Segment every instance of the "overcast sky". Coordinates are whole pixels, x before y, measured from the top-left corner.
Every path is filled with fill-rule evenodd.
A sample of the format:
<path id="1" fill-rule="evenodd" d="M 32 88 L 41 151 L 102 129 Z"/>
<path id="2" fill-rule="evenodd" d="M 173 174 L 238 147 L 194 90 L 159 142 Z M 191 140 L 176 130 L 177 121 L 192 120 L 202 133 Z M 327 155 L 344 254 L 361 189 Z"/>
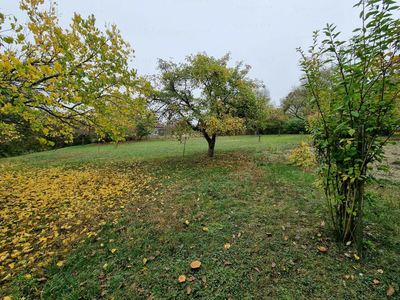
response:
<path id="1" fill-rule="evenodd" d="M 352 30 L 360 26 L 358 8 L 353 8 L 355 1 L 343 0 L 288 0 L 284 1 L 258 0 L 234 1 L 222 0 L 57 0 L 60 15 L 60 22 L 63 27 L 67 27 L 74 12 L 79 13 L 84 17 L 94 13 L 99 28 L 103 28 L 104 24 L 116 24 L 121 31 L 122 36 L 136 52 L 132 66 L 141 75 L 156 73 L 157 58 L 167 59 L 172 58 L 176 62 L 184 61 L 185 56 L 205 51 L 209 55 L 219 58 L 231 51 L 232 62 L 243 61 L 252 67 L 249 77 L 261 79 L 270 90 L 272 99 L 277 104 L 289 92 L 292 86 L 298 85 L 301 74 L 298 64 L 299 58 L 296 47 L 307 49 L 312 42 L 312 34 L 314 30 L 323 29 L 327 23 L 335 23 L 346 40 L 351 34 Z M 17 0 L 0 0 L 0 11 L 17 15 L 22 22 L 26 18 L 19 12 Z"/>

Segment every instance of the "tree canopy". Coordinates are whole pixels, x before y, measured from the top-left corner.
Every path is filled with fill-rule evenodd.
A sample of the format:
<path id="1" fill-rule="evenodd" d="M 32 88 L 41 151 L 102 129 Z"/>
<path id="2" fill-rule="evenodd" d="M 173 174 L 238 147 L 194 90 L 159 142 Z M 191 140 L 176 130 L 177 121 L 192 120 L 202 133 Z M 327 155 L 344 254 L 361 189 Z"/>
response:
<path id="1" fill-rule="evenodd" d="M 309 97 L 308 90 L 303 86 L 298 86 L 293 88 L 286 97 L 281 100 L 281 107 L 285 113 L 304 121 L 311 112 L 309 101 Z"/>
<path id="2" fill-rule="evenodd" d="M 4 139 L 18 135 L 18 130 L 22 124 L 28 124 L 32 130 L 40 132 L 49 137 L 62 136 L 68 141 L 72 138 L 74 127 L 94 127 L 100 135 L 107 133 L 115 140 L 122 139 L 126 128 L 148 117 L 145 96 L 148 85 L 146 81 L 138 77 L 136 71 L 129 68 L 128 63 L 134 53 L 129 44 L 122 39 L 120 32 L 115 25 L 107 26 L 103 32 L 96 27 L 96 18 L 92 15 L 85 19 L 75 12 L 68 30 L 60 27 L 55 3 L 50 3 L 49 9 L 43 9 L 44 0 L 22 0 L 19 7 L 28 15 L 28 21 L 24 24 L 19 25 L 16 18 L 0 14 L 0 40 L 1 44 L 0 61 L 0 128 Z"/>
<path id="3" fill-rule="evenodd" d="M 233 67 L 227 66 L 231 57 L 229 53 L 219 59 L 209 56 L 205 53 L 199 53 L 195 55 L 186 56 L 186 63 L 176 63 L 159 59 L 158 66 L 160 73 L 157 79 L 156 86 L 153 92 L 153 99 L 159 105 L 158 110 L 161 115 L 166 116 L 171 120 L 195 131 L 201 132 L 207 141 L 209 146 L 208 156 L 212 157 L 214 153 L 214 148 L 217 135 L 244 130 L 246 121 L 257 118 L 263 102 L 258 101 L 254 91 L 262 86 L 258 81 L 248 78 L 249 66 L 239 62 Z"/>

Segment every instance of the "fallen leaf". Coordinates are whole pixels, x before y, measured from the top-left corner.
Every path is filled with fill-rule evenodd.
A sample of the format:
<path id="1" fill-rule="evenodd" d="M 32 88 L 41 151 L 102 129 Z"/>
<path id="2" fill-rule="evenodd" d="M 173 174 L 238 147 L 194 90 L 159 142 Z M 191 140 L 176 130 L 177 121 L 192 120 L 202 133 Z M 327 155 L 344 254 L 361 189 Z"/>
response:
<path id="1" fill-rule="evenodd" d="M 186 221 L 184 222 L 187 226 L 188 225 L 190 224 L 188 220 L 184 220 Z"/>
<path id="2" fill-rule="evenodd" d="M 192 269 L 196 269 L 200 268 L 201 264 L 201 262 L 196 260 L 194 261 L 190 264 L 190 266 Z"/>
<path id="3" fill-rule="evenodd" d="M 319 251 L 323 252 L 327 252 L 327 248 L 326 248 L 322 246 L 319 246 L 317 247 Z"/>
<path id="4" fill-rule="evenodd" d="M 225 265 L 232 265 L 232 263 L 228 261 L 224 261 L 226 260 L 223 261 Z"/>
<path id="5" fill-rule="evenodd" d="M 108 294 L 108 290 L 103 290 L 101 294 L 101 296 L 104 296 L 107 292 Z"/>
<path id="6" fill-rule="evenodd" d="M 355 254 L 354 253 L 354 258 L 355 256 L 356 260 L 359 260 L 361 258 Z"/>
<path id="7" fill-rule="evenodd" d="M 189 286 L 187 286 L 186 289 L 187 294 L 190 295 L 191 291 L 191 287 Z"/>
<path id="8" fill-rule="evenodd" d="M 350 244 L 353 242 L 349 241 L 346 243 L 346 246 L 352 245 Z"/>
<path id="9" fill-rule="evenodd" d="M 382 269 L 378 269 L 377 272 L 381 274 L 385 273 L 384 272 Z"/>
<path id="10" fill-rule="evenodd" d="M 202 276 L 202 281 L 203 281 L 205 285 L 207 281 L 207 280 L 205 275 Z"/>
<path id="11" fill-rule="evenodd" d="M 215 258 L 214 258 L 211 259 L 215 262 L 219 260 Z"/>
<path id="12" fill-rule="evenodd" d="M 170 268 L 166 267 L 165 266 L 165 270 L 168 271 L 170 270 Z"/>
<path id="13" fill-rule="evenodd" d="M 197 279 L 193 276 L 190 276 L 188 279 L 189 282 L 191 282 Z"/>
<path id="14" fill-rule="evenodd" d="M 178 279 L 178 282 L 181 283 L 185 282 L 186 280 L 186 276 L 184 275 L 180 275 Z"/>
<path id="15" fill-rule="evenodd" d="M 351 275 L 351 279 L 354 280 L 355 276 L 354 278 L 354 275 Z"/>
<path id="16" fill-rule="evenodd" d="M 325 227 L 325 222 L 323 220 L 321 223 L 322 228 L 324 225 Z"/>
<path id="17" fill-rule="evenodd" d="M 350 275 L 344 275 L 344 279 L 348 280 L 350 277 Z"/>
<path id="18" fill-rule="evenodd" d="M 43 282 L 47 280 L 47 279 L 43 277 L 38 279 L 37 278 L 37 282 Z"/>
<path id="19" fill-rule="evenodd" d="M 259 268 L 255 267 L 254 269 L 258 272 L 260 272 Z"/>
<path id="20" fill-rule="evenodd" d="M 351 255 L 347 253 L 344 253 L 344 254 L 347 258 L 351 258 Z"/>
<path id="21" fill-rule="evenodd" d="M 393 286 L 389 286 L 389 287 L 386 293 L 388 297 L 389 295 L 389 297 L 392 296 L 394 294 L 395 290 Z"/>
<path id="22" fill-rule="evenodd" d="M 375 279 L 373 280 L 374 284 L 378 285 L 376 284 L 380 284 L 380 281 Z"/>
<path id="23" fill-rule="evenodd" d="M 11 300 L 13 299 L 9 296 L 6 296 L 2 299 L 5 300 Z"/>
<path id="24" fill-rule="evenodd" d="M 58 267 L 62 267 L 62 266 L 64 262 L 65 261 L 59 261 L 57 264 Z"/>
<path id="25" fill-rule="evenodd" d="M 271 237 L 272 235 L 272 233 L 270 232 L 268 232 L 266 233 L 268 237 Z"/>
<path id="26" fill-rule="evenodd" d="M 147 258 L 143 258 L 143 261 L 142 259 L 144 266 L 147 262 Z"/>
<path id="27" fill-rule="evenodd" d="M 111 253 L 115 253 L 117 250 L 118 249 L 111 249 Z"/>
<path id="28" fill-rule="evenodd" d="M 82 286 L 86 284 L 88 282 L 86 281 L 79 283 L 80 286 Z"/>
<path id="29" fill-rule="evenodd" d="M 104 273 L 100 273 L 98 276 L 99 280 L 100 279 L 104 278 L 105 274 Z"/>
<path id="30" fill-rule="evenodd" d="M 284 241 L 287 241 L 288 239 L 288 237 L 286 235 L 284 238 Z"/>
<path id="31" fill-rule="evenodd" d="M 32 277 L 32 275 L 28 274 L 27 275 L 26 273 L 25 278 L 29 278 L 28 279 Z"/>
<path id="32" fill-rule="evenodd" d="M 95 250 L 93 250 L 91 256 L 94 256 L 95 255 L 97 251 Z"/>
<path id="33" fill-rule="evenodd" d="M 201 229 L 205 232 L 208 232 L 210 230 L 208 228 L 204 227 Z"/>
<path id="34" fill-rule="evenodd" d="M 276 267 L 276 263 L 274 262 L 272 262 L 272 268 L 275 268 Z"/>
<path id="35" fill-rule="evenodd" d="M 241 232 L 238 233 L 238 238 L 240 238 L 241 234 Z"/>
<path id="36" fill-rule="evenodd" d="M 285 226 L 282 226 L 282 230 L 285 231 Z"/>
<path id="37" fill-rule="evenodd" d="M 108 265 L 107 263 L 103 265 L 103 269 L 105 269 L 109 266 Z"/>
<path id="38" fill-rule="evenodd" d="M 226 243 L 224 246 L 225 249 L 229 249 L 231 247 L 230 243 Z"/>

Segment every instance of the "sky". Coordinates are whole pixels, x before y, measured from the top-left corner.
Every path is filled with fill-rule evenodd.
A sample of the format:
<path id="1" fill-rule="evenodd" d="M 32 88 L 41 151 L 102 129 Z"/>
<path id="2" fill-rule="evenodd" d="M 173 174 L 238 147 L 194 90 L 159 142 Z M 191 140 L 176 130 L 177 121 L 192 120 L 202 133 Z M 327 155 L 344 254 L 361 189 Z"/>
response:
<path id="1" fill-rule="evenodd" d="M 91 14 L 95 15 L 98 27 L 102 29 L 107 24 L 116 24 L 124 40 L 128 42 L 135 51 L 135 56 L 130 67 L 137 69 L 139 75 L 157 74 L 157 58 L 167 60 L 172 58 L 174 62 L 183 62 L 187 55 L 203 52 L 218 59 L 230 51 L 232 64 L 241 60 L 252 67 L 248 77 L 261 79 L 270 91 L 272 101 L 277 105 L 289 93 L 292 87 L 298 85 L 301 74 L 299 63 L 300 55 L 296 51 L 297 46 L 307 50 L 312 43 L 313 31 L 323 29 L 327 23 L 334 23 L 345 41 L 350 37 L 353 29 L 360 27 L 359 8 L 352 8 L 356 1 L 342 0 L 288 0 L 284 1 L 258 0 L 98 0 L 57 0 L 61 26 L 67 28 L 75 11 L 85 17 Z M 0 0 L 0 9 L 2 13 L 16 15 L 21 22 L 27 18 L 19 10 L 17 0 Z"/>

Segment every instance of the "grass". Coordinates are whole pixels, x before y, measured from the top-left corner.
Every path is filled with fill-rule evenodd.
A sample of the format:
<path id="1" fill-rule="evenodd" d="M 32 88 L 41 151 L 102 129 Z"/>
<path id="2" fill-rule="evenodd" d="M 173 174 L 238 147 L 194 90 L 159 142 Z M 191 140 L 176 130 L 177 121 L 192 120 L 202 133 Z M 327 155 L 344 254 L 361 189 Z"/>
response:
<path id="1" fill-rule="evenodd" d="M 313 186 L 315 174 L 288 164 L 288 153 L 307 137 L 293 136 L 264 136 L 260 144 L 255 136 L 218 138 L 216 148 L 216 157 L 212 159 L 205 157 L 206 143 L 203 139 L 188 140 L 186 155 L 182 157 L 183 145 L 175 141 L 150 141 L 120 145 L 115 150 L 112 145 L 76 147 L 0 160 L 3 169 L 12 170 L 35 168 L 43 169 L 61 166 L 68 170 L 89 164 L 100 169 L 112 166 L 127 173 L 132 165 L 153 181 L 153 186 L 141 192 L 143 197 L 128 203 L 118 218 L 109 211 L 109 219 L 98 233 L 77 241 L 66 256 L 62 256 L 60 248 L 55 248 L 53 262 L 34 272 L 22 268 L 9 280 L 2 281 L 3 288 L 0 295 L 29 299 L 282 299 L 384 299 L 390 285 L 396 290 L 391 299 L 400 299 L 399 286 L 400 272 L 397 265 L 400 260 L 400 184 L 395 181 L 385 181 L 369 187 L 366 214 L 365 259 L 357 260 L 353 246 L 340 246 L 333 241 L 325 211 L 323 193 Z M 191 270 L 190 264 L 194 259 L 203 262 L 199 270 Z M 186 282 L 177 283 L 180 275 L 186 275 Z M 325 253 L 318 250 L 319 245 L 329 250 Z M 103 218 L 108 215 L 109 208 L 104 208 Z M 61 267 L 57 266 L 59 260 L 65 261 Z"/>

